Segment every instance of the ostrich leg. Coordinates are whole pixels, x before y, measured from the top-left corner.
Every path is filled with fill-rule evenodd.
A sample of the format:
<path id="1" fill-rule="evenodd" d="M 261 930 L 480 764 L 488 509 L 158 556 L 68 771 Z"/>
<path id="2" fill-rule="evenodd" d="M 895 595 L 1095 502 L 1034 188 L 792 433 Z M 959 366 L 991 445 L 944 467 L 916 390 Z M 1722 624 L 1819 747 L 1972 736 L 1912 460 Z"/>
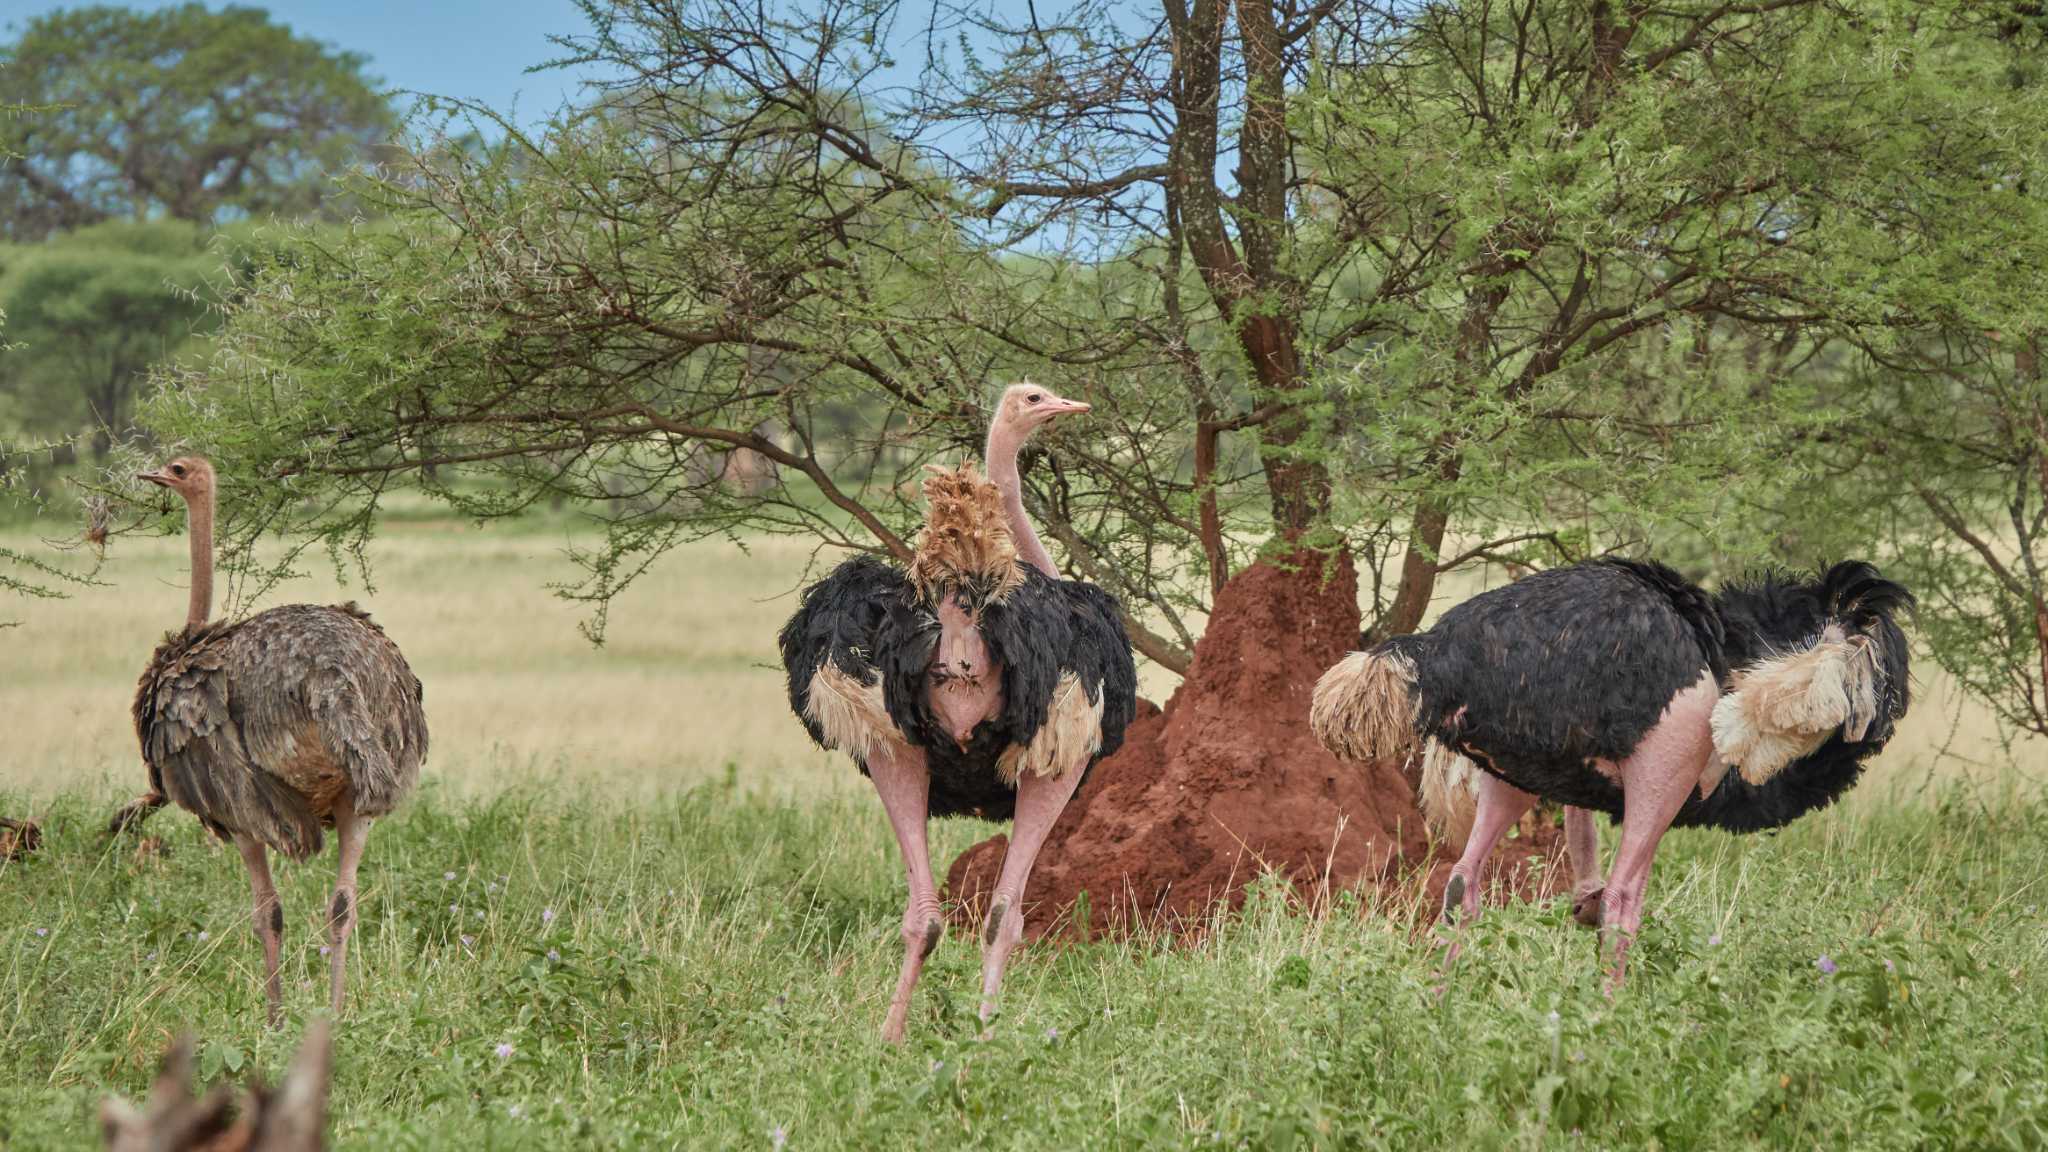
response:
<path id="1" fill-rule="evenodd" d="M 339 865 L 330 918 L 330 947 L 331 1011 L 338 1016 L 344 1004 L 346 957 L 350 935 L 358 916 L 356 875 L 371 820 L 355 813 L 351 796 L 345 790 L 336 801 L 333 814 L 337 832 Z"/>
<path id="2" fill-rule="evenodd" d="M 280 966 L 282 919 L 281 906 L 267 863 L 266 848 L 260 840 L 248 834 L 237 834 L 234 840 L 250 875 L 252 898 L 252 927 L 263 948 L 266 978 L 267 1022 L 272 1029 L 281 1025 L 281 987 Z"/>
<path id="3" fill-rule="evenodd" d="M 1057 777 L 1027 772 L 1018 779 L 1013 833 L 993 895 L 984 932 L 983 999 L 979 1015 L 985 1023 L 995 1016 L 997 996 L 1009 956 L 1023 938 L 1024 917 L 1021 905 L 1035 859 L 1084 774 L 1085 759 Z"/>
<path id="4" fill-rule="evenodd" d="M 1605 882 L 1601 871 L 1599 834 L 1594 812 L 1566 805 L 1564 814 L 1567 851 L 1574 877 L 1572 907 L 1574 919 L 1584 927 L 1595 928 L 1599 927 Z"/>
<path id="5" fill-rule="evenodd" d="M 899 979 L 882 1028 L 882 1039 L 889 1044 L 900 1043 L 904 1035 L 910 1002 L 924 964 L 942 936 L 943 926 L 927 845 L 929 770 L 922 750 L 891 742 L 867 762 L 868 772 L 877 789 L 897 839 L 907 873 L 908 896 L 901 929 L 904 953 Z"/>
<path id="6" fill-rule="evenodd" d="M 1640 927 L 1643 894 L 1658 843 L 1687 797 L 1695 788 L 1713 752 L 1709 719 L 1719 691 L 1710 673 L 1674 697 L 1657 723 L 1621 767 L 1624 803 L 1621 839 L 1602 900 L 1601 933 L 1612 959 L 1609 988 L 1618 985 L 1624 976 L 1627 950 Z"/>
<path id="7" fill-rule="evenodd" d="M 1444 891 L 1442 914 L 1447 923 L 1475 920 L 1480 913 L 1479 888 L 1482 868 L 1501 835 L 1535 804 L 1536 797 L 1488 773 L 1480 773 L 1475 819 L 1463 853 L 1453 869 Z"/>

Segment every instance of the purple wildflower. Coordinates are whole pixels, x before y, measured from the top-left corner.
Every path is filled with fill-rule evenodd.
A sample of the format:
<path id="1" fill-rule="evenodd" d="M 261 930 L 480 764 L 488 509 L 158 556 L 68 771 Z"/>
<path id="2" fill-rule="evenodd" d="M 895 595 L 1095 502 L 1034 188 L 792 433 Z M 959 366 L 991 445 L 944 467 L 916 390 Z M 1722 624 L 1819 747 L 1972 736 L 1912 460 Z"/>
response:
<path id="1" fill-rule="evenodd" d="M 552 923 L 556 917 L 555 910 L 551 907 L 545 907 L 542 913 L 542 918 L 544 925 Z"/>
<path id="2" fill-rule="evenodd" d="M 44 927 L 38 927 L 34 930 L 37 937 L 48 937 L 48 929 Z"/>
<path id="3" fill-rule="evenodd" d="M 513 1055 L 515 1050 L 513 1045 L 509 1042 L 502 1042 L 495 1047 L 495 1053 L 498 1059 L 503 1060 L 509 1059 Z"/>
<path id="4" fill-rule="evenodd" d="M 452 881 L 456 879 L 456 873 L 452 870 L 444 872 L 444 881 Z"/>
<path id="5" fill-rule="evenodd" d="M 1055 1026 L 1046 1028 L 1044 1035 L 1047 1042 L 1057 1041 L 1060 1034 L 1058 1028 Z"/>
<path id="6" fill-rule="evenodd" d="M 327 945 L 321 945 L 319 949 L 320 954 L 324 957 L 330 955 L 331 951 L 331 946 Z"/>
<path id="7" fill-rule="evenodd" d="M 775 1152 L 781 1152 L 786 1143 L 787 1135 L 785 1128 L 778 1124 L 770 1133 L 771 1147 Z"/>
<path id="8" fill-rule="evenodd" d="M 1894 962 L 1890 958 L 1886 958 L 1882 961 L 1887 972 L 1896 972 Z"/>
<path id="9" fill-rule="evenodd" d="M 459 906 L 455 904 L 451 904 L 449 907 L 449 912 L 453 915 L 458 915 L 459 917 L 460 911 Z"/>
<path id="10" fill-rule="evenodd" d="M 207 942 L 210 938 L 210 932 L 206 930 L 201 930 L 196 934 L 196 939 L 200 942 Z"/>
<path id="11" fill-rule="evenodd" d="M 1838 970 L 1838 965 L 1830 956 L 1823 954 L 1816 959 L 1815 966 L 1824 976 L 1833 976 Z"/>
<path id="12" fill-rule="evenodd" d="M 550 949 L 546 954 L 546 959 L 552 963 L 560 963 L 561 957 L 558 951 L 554 949 Z"/>
<path id="13" fill-rule="evenodd" d="M 1717 932 L 1709 936 L 1707 940 L 1708 947 L 1717 947 L 1721 944 L 1722 938 Z"/>
<path id="14" fill-rule="evenodd" d="M 475 938 L 469 935 L 462 935 L 459 940 L 464 948 L 469 948 L 474 946 Z"/>

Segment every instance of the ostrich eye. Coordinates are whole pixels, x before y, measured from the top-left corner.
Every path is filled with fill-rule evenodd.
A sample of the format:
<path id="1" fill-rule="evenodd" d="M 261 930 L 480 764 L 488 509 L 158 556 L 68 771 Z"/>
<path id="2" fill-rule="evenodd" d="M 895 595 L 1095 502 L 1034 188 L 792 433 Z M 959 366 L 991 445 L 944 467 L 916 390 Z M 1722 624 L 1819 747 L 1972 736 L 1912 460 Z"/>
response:
<path id="1" fill-rule="evenodd" d="M 185 475 L 186 470 L 183 465 L 173 464 L 170 469 L 171 473 L 175 476 L 181 477 Z"/>
<path id="2" fill-rule="evenodd" d="M 1037 393 L 1032 393 L 1027 396 L 1027 402 L 1033 404 L 1040 403 L 1043 398 L 1041 394 Z"/>

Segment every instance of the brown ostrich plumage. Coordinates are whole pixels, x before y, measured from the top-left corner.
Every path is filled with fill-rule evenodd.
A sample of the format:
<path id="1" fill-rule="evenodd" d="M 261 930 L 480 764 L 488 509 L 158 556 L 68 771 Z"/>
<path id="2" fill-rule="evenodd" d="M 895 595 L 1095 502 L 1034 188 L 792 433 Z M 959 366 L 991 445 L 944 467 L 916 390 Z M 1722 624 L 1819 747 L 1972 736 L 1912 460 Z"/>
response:
<path id="1" fill-rule="evenodd" d="M 1005 518 L 1002 492 L 969 462 L 952 469 L 935 469 L 922 483 L 929 510 L 909 571 L 910 579 L 924 598 L 935 603 L 946 588 L 965 585 L 974 589 L 985 600 L 1002 600 L 1022 582 L 1016 542 Z"/>
<path id="2" fill-rule="evenodd" d="M 387 815 L 415 785 L 428 742 L 421 686 L 397 648 L 363 610 L 352 603 L 337 606 L 287 605 L 244 619 L 168 634 L 141 677 L 133 706 L 135 725 L 153 787 L 227 841 L 244 832 L 293 859 L 305 859 L 323 848 L 321 824 L 333 824 L 335 802 L 346 790 L 359 816 Z"/>
<path id="3" fill-rule="evenodd" d="M 118 833 L 168 800 L 193 813 L 210 831 L 236 845 L 251 876 L 254 928 L 265 950 L 269 1017 L 274 1025 L 281 1017 L 280 942 L 283 918 L 267 863 L 268 850 L 301 860 L 321 850 L 323 825 L 335 827 L 340 842 L 338 875 L 330 911 L 331 1007 L 342 1008 L 347 942 L 356 918 L 355 874 L 371 818 L 391 812 L 416 783 L 428 746 L 422 686 L 391 639 L 356 606 L 286 605 L 240 621 L 211 622 L 215 480 L 209 462 L 185 456 L 139 478 L 177 492 L 187 503 L 191 544 L 191 593 L 185 627 L 166 636 L 142 674 L 132 711 L 152 791 L 117 814 L 109 829 Z"/>

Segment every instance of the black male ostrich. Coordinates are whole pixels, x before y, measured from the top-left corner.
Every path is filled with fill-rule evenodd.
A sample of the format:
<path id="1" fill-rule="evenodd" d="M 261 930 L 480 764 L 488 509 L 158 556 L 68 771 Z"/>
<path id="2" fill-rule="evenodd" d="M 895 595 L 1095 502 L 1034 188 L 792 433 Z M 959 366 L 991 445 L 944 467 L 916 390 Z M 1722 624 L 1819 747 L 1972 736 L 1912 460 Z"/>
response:
<path id="1" fill-rule="evenodd" d="M 985 454 L 989 480 L 967 466 L 927 478 L 928 519 L 907 573 L 866 555 L 849 560 L 804 593 L 801 606 L 779 635 L 792 707 L 820 746 L 847 751 L 877 788 L 901 848 L 911 890 L 901 926 L 905 959 L 881 1032 L 891 1044 L 902 1039 L 913 988 L 943 929 L 927 848 L 926 827 L 930 815 L 969 814 L 1016 821 L 984 929 L 982 1019 L 990 1019 L 1007 959 L 1023 935 L 1022 898 L 1036 854 L 1090 764 L 1117 749 L 1135 712 L 1135 667 L 1115 599 L 1093 585 L 1061 579 L 1024 512 L 1017 472 L 1017 449 L 1035 429 L 1063 414 L 1089 410 L 1037 385 L 1007 388 L 992 420 Z"/>
<path id="2" fill-rule="evenodd" d="M 1908 646 L 1893 616 L 1913 603 L 1910 593 L 1865 562 L 1844 562 L 1815 577 L 1774 574 L 1729 586 L 1713 597 L 1660 563 L 1603 561 L 1547 571 L 1481 594 L 1451 609 L 1426 633 L 1398 637 L 1352 655 L 1325 674 L 1316 690 L 1311 719 L 1318 738 L 1341 758 L 1370 759 L 1402 755 L 1423 744 L 1423 807 L 1434 822 L 1450 822 L 1476 789 L 1473 828 L 1445 891 L 1445 914 L 1477 915 L 1479 870 L 1500 834 L 1540 797 L 1567 804 L 1567 842 L 1576 876 L 1576 909 L 1585 921 L 1598 903 L 1598 924 L 1611 938 L 1617 979 L 1640 921 L 1643 890 L 1658 841 L 1670 826 L 1712 826 L 1739 833 L 1779 827 L 1835 799 L 1857 781 L 1864 761 L 1888 741 L 1908 705 Z M 1611 877 L 1602 888 L 1592 810 L 1620 820 L 1622 834 Z M 1472 790 L 1458 786 L 1474 765 L 1483 770 Z"/>
<path id="3" fill-rule="evenodd" d="M 215 473 L 204 458 L 184 457 L 137 478 L 171 489 L 187 502 L 191 561 L 189 613 L 183 630 L 168 634 L 141 677 L 132 711 L 153 793 L 123 811 L 133 814 L 168 800 L 194 813 L 208 829 L 237 846 L 251 877 L 254 928 L 264 948 L 269 1019 L 274 1026 L 281 1016 L 280 958 L 282 914 L 268 868 L 266 848 L 303 860 L 322 849 L 322 823 L 337 828 L 339 868 L 330 917 L 331 1008 L 338 1014 L 343 1004 L 346 950 L 356 911 L 356 874 L 371 819 L 390 812 L 413 787 L 428 747 L 422 688 L 398 649 L 357 606 L 286 605 L 240 621 L 211 623 Z"/>

